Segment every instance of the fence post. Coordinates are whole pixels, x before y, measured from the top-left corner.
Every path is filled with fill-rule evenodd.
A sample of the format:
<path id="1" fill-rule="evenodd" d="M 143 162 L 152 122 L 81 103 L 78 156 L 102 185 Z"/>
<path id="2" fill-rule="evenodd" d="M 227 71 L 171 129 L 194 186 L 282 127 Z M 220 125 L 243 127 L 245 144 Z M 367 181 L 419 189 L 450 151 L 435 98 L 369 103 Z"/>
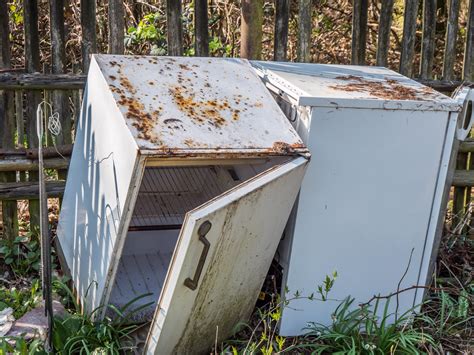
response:
<path id="1" fill-rule="evenodd" d="M 378 37 L 377 44 L 376 65 L 386 67 L 388 58 L 388 50 L 390 46 L 390 36 L 392 20 L 392 14 L 393 10 L 394 0 L 387 0 L 382 2 L 381 13 L 380 15 Z"/>
<path id="2" fill-rule="evenodd" d="M 352 27 L 351 61 L 351 64 L 358 65 L 365 65 L 366 43 L 367 30 L 368 16 L 368 0 L 353 0 Z"/>
<path id="3" fill-rule="evenodd" d="M 470 0 L 469 5 L 468 21 L 467 28 L 467 32 L 465 48 L 464 56 L 463 75 L 463 79 L 470 81 L 474 81 L 474 0 Z"/>
<path id="4" fill-rule="evenodd" d="M 96 27 L 96 0 L 81 0 L 80 4 L 81 6 L 81 17 L 82 39 L 82 52 L 83 72 L 87 74 L 89 67 L 90 59 L 90 55 L 97 52 Z"/>
<path id="5" fill-rule="evenodd" d="M 411 77 L 413 73 L 414 47 L 416 36 L 416 21 L 418 12 L 419 4 L 419 0 L 405 0 L 403 33 L 401 53 L 400 64 L 399 72 L 403 75 Z"/>
<path id="6" fill-rule="evenodd" d="M 108 52 L 112 54 L 124 54 L 124 40 L 125 20 L 124 7 L 123 0 L 109 0 L 108 5 L 108 39 L 109 45 Z"/>
<path id="7" fill-rule="evenodd" d="M 195 11 L 194 15 L 195 29 L 195 55 L 198 56 L 205 57 L 209 56 L 209 45 L 208 22 L 208 7 L 207 0 L 195 0 Z"/>
<path id="8" fill-rule="evenodd" d="M 181 14 L 182 13 L 181 6 L 181 0 L 167 0 L 166 3 L 167 23 L 167 27 L 168 55 L 173 56 L 181 56 L 183 53 L 183 42 Z"/>
<path id="9" fill-rule="evenodd" d="M 40 72 L 39 47 L 38 20 L 38 11 L 37 0 L 31 0 L 29 1 L 24 1 L 24 20 L 25 42 L 25 56 L 26 68 L 28 72 Z M 27 125 L 26 130 L 28 145 L 29 148 L 38 148 L 38 140 L 36 132 L 36 111 L 37 107 L 41 101 L 41 91 L 31 90 L 26 92 L 26 111 Z M 31 231 L 39 228 L 40 221 L 39 216 L 39 199 L 29 200 L 30 225 Z M 29 181 L 38 181 L 38 171 L 29 171 Z"/>
<path id="10" fill-rule="evenodd" d="M 286 61 L 287 59 L 288 30 L 289 22 L 289 0 L 275 0 L 275 4 L 276 10 L 275 15 L 274 38 L 274 61 Z"/>
<path id="11" fill-rule="evenodd" d="M 14 103 L 14 93 L 10 91 L 0 91 L 0 125 L 1 129 L 0 140 L 0 148 L 14 148 L 15 130 Z M 0 69 L 11 68 L 10 57 L 9 24 L 8 8 L 6 1 L 0 1 Z M 18 234 L 17 201 L 0 201 L 2 210 L 3 237 L 9 240 L 13 240 Z M 16 182 L 16 172 L 5 172 L 0 174 L 0 182 Z"/>
<path id="12" fill-rule="evenodd" d="M 241 0 L 241 40 L 240 55 L 242 58 L 255 59 L 261 59 L 262 45 L 262 33 L 263 11 L 263 0 Z"/>
<path id="13" fill-rule="evenodd" d="M 51 38 L 52 59 L 51 70 L 53 74 L 64 74 L 66 65 L 65 54 L 65 39 L 64 16 L 64 0 L 55 0 L 50 2 L 50 16 Z M 66 92 L 62 90 L 52 90 L 52 104 L 54 112 L 58 112 L 61 124 L 61 132 L 57 138 L 57 142 L 56 143 L 60 145 L 72 143 L 71 134 L 71 129 L 72 127 L 68 104 L 68 97 Z M 61 179 L 65 179 L 66 175 L 66 171 L 58 171 L 58 177 Z"/>
<path id="14" fill-rule="evenodd" d="M 437 0 L 423 0 L 423 22 L 422 41 L 422 45 L 420 67 L 420 75 L 422 79 L 432 79 L 433 62 L 434 58 L 435 40 L 436 20 L 436 16 Z"/>
<path id="15" fill-rule="evenodd" d="M 456 54 L 456 44 L 458 28 L 458 21 L 460 2 L 459 0 L 451 0 L 450 3 L 449 9 L 447 26 L 445 40 L 445 45 L 443 65 L 443 80 L 452 80 L 454 77 L 454 73 L 453 73 Z"/>
<path id="16" fill-rule="evenodd" d="M 298 43 L 297 50 L 298 48 L 297 59 L 300 62 L 310 62 L 311 58 L 310 57 L 311 31 L 311 11 L 312 9 L 311 4 L 311 0 L 299 0 L 299 9 L 298 38 Z"/>

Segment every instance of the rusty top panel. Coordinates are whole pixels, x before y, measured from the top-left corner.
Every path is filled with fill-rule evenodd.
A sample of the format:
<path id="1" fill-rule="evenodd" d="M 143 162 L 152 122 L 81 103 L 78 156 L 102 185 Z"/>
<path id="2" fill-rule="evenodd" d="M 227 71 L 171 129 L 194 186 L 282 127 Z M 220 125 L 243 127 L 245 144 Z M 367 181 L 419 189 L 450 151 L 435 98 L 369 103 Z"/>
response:
<path id="1" fill-rule="evenodd" d="M 209 58 L 95 55 L 94 59 L 98 64 L 124 118 L 142 153 L 158 156 L 197 154 L 209 154 L 213 153 L 251 156 L 256 153 L 270 155 L 288 155 L 307 151 L 299 137 L 249 64 L 246 60 Z"/>
<path id="2" fill-rule="evenodd" d="M 407 109 L 412 110 L 436 110 L 459 111 L 459 104 L 447 96 L 391 70 L 381 67 L 295 63 L 264 62 L 256 61 L 251 63 L 263 78 L 278 87 L 291 91 L 301 105 L 316 106 L 329 106 L 371 108 Z"/>

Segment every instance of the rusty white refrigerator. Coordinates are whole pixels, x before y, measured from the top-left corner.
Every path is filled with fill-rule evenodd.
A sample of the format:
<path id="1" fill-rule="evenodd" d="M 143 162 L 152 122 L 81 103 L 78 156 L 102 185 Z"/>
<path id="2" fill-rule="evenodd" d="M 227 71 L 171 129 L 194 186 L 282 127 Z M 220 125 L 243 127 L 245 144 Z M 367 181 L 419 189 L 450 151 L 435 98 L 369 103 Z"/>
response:
<path id="1" fill-rule="evenodd" d="M 151 306 L 134 315 L 135 322 L 151 322 L 146 352 L 159 354 L 207 352 L 214 343 L 228 337 L 238 322 L 247 320 L 253 309 L 299 189 L 310 154 L 303 143 L 247 61 L 235 59 L 93 55 L 90 65 L 81 116 L 76 126 L 76 137 L 58 227 L 59 243 L 78 295 L 87 312 L 106 305 L 122 307 L 135 297 L 148 293 L 152 295 L 140 300 L 135 307 L 152 302 Z M 95 315 L 103 318 L 106 306 Z"/>
<path id="2" fill-rule="evenodd" d="M 414 286 L 424 286 L 429 282 L 440 236 L 450 178 L 448 174 L 456 130 L 462 139 L 471 128 L 472 94 L 464 90 L 452 99 L 386 68 L 355 66 L 265 62 L 252 62 L 254 67 L 312 153 L 312 159 L 303 182 L 299 198 L 280 249 L 280 262 L 283 268 L 282 296 L 290 299 L 297 291 L 301 296 L 284 308 L 280 325 L 280 335 L 296 335 L 304 333 L 309 321 L 331 325 L 333 312 L 339 303 L 348 296 L 355 297 L 354 306 L 368 301 L 375 295 L 387 295 Z M 414 288 L 391 298 L 388 311 L 402 314 L 422 302 L 425 289 Z M 331 276 L 335 270 L 339 274 L 326 302 L 304 298 L 316 291 L 327 275 Z M 463 113 L 459 114 L 464 101 Z"/>

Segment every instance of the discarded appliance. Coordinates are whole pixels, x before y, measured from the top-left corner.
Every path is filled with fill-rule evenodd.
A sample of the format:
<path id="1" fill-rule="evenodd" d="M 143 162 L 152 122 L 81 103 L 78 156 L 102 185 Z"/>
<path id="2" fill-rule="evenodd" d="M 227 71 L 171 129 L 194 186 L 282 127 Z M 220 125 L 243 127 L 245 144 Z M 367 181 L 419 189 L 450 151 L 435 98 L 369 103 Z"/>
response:
<path id="1" fill-rule="evenodd" d="M 314 156 L 302 184 L 298 205 L 293 214 L 279 250 L 280 262 L 283 268 L 284 289 L 288 290 L 289 294 L 300 293 L 301 297 L 293 301 L 283 310 L 279 332 L 283 335 L 300 335 L 312 320 L 329 326 L 332 322 L 331 315 L 339 303 L 349 295 L 355 298 L 354 307 L 369 300 L 375 295 L 387 296 L 417 285 L 425 286 L 430 280 L 442 227 L 450 180 L 448 173 L 458 117 L 461 106 L 459 102 L 390 70 L 378 67 L 262 62 L 252 64 Z M 389 311 L 401 314 L 420 304 L 425 290 L 421 288 L 414 288 L 401 292 L 390 300 Z M 338 276 L 328 296 L 331 300 L 324 302 L 306 299 L 334 270 Z M 470 101 L 465 101 L 464 118 L 459 120 L 458 137 L 463 138 L 472 126 L 472 91 Z M 468 91 L 462 90 L 461 97 Z"/>
<path id="2" fill-rule="evenodd" d="M 148 292 L 154 294 L 139 300 L 132 309 L 151 301 L 155 304 L 134 317 L 144 321 L 152 320 L 147 343 L 147 353 L 196 353 L 208 350 L 214 342 L 230 335 L 235 324 L 250 316 L 300 187 L 309 155 L 301 140 L 247 61 L 234 59 L 154 57 L 96 55 L 92 58 L 83 100 L 82 113 L 76 128 L 76 137 L 59 221 L 58 236 L 63 256 L 83 306 L 89 312 L 103 305 L 123 306 L 132 299 Z M 103 318 L 106 307 L 96 314 Z"/>

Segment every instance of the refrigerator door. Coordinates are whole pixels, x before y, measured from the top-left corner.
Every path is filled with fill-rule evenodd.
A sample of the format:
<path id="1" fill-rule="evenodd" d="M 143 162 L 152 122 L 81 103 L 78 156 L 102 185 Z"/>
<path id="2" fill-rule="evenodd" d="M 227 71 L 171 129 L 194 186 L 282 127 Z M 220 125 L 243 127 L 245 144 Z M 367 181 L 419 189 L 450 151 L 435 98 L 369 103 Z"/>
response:
<path id="1" fill-rule="evenodd" d="M 164 285 L 151 327 L 147 342 L 147 354 L 194 353 L 202 353 L 209 349 L 216 340 L 220 341 L 231 334 L 234 326 L 239 322 L 247 320 L 251 313 L 278 244 L 299 189 L 308 161 L 304 158 L 298 158 L 281 165 L 276 166 L 243 183 L 190 212 L 186 216 Z"/>

